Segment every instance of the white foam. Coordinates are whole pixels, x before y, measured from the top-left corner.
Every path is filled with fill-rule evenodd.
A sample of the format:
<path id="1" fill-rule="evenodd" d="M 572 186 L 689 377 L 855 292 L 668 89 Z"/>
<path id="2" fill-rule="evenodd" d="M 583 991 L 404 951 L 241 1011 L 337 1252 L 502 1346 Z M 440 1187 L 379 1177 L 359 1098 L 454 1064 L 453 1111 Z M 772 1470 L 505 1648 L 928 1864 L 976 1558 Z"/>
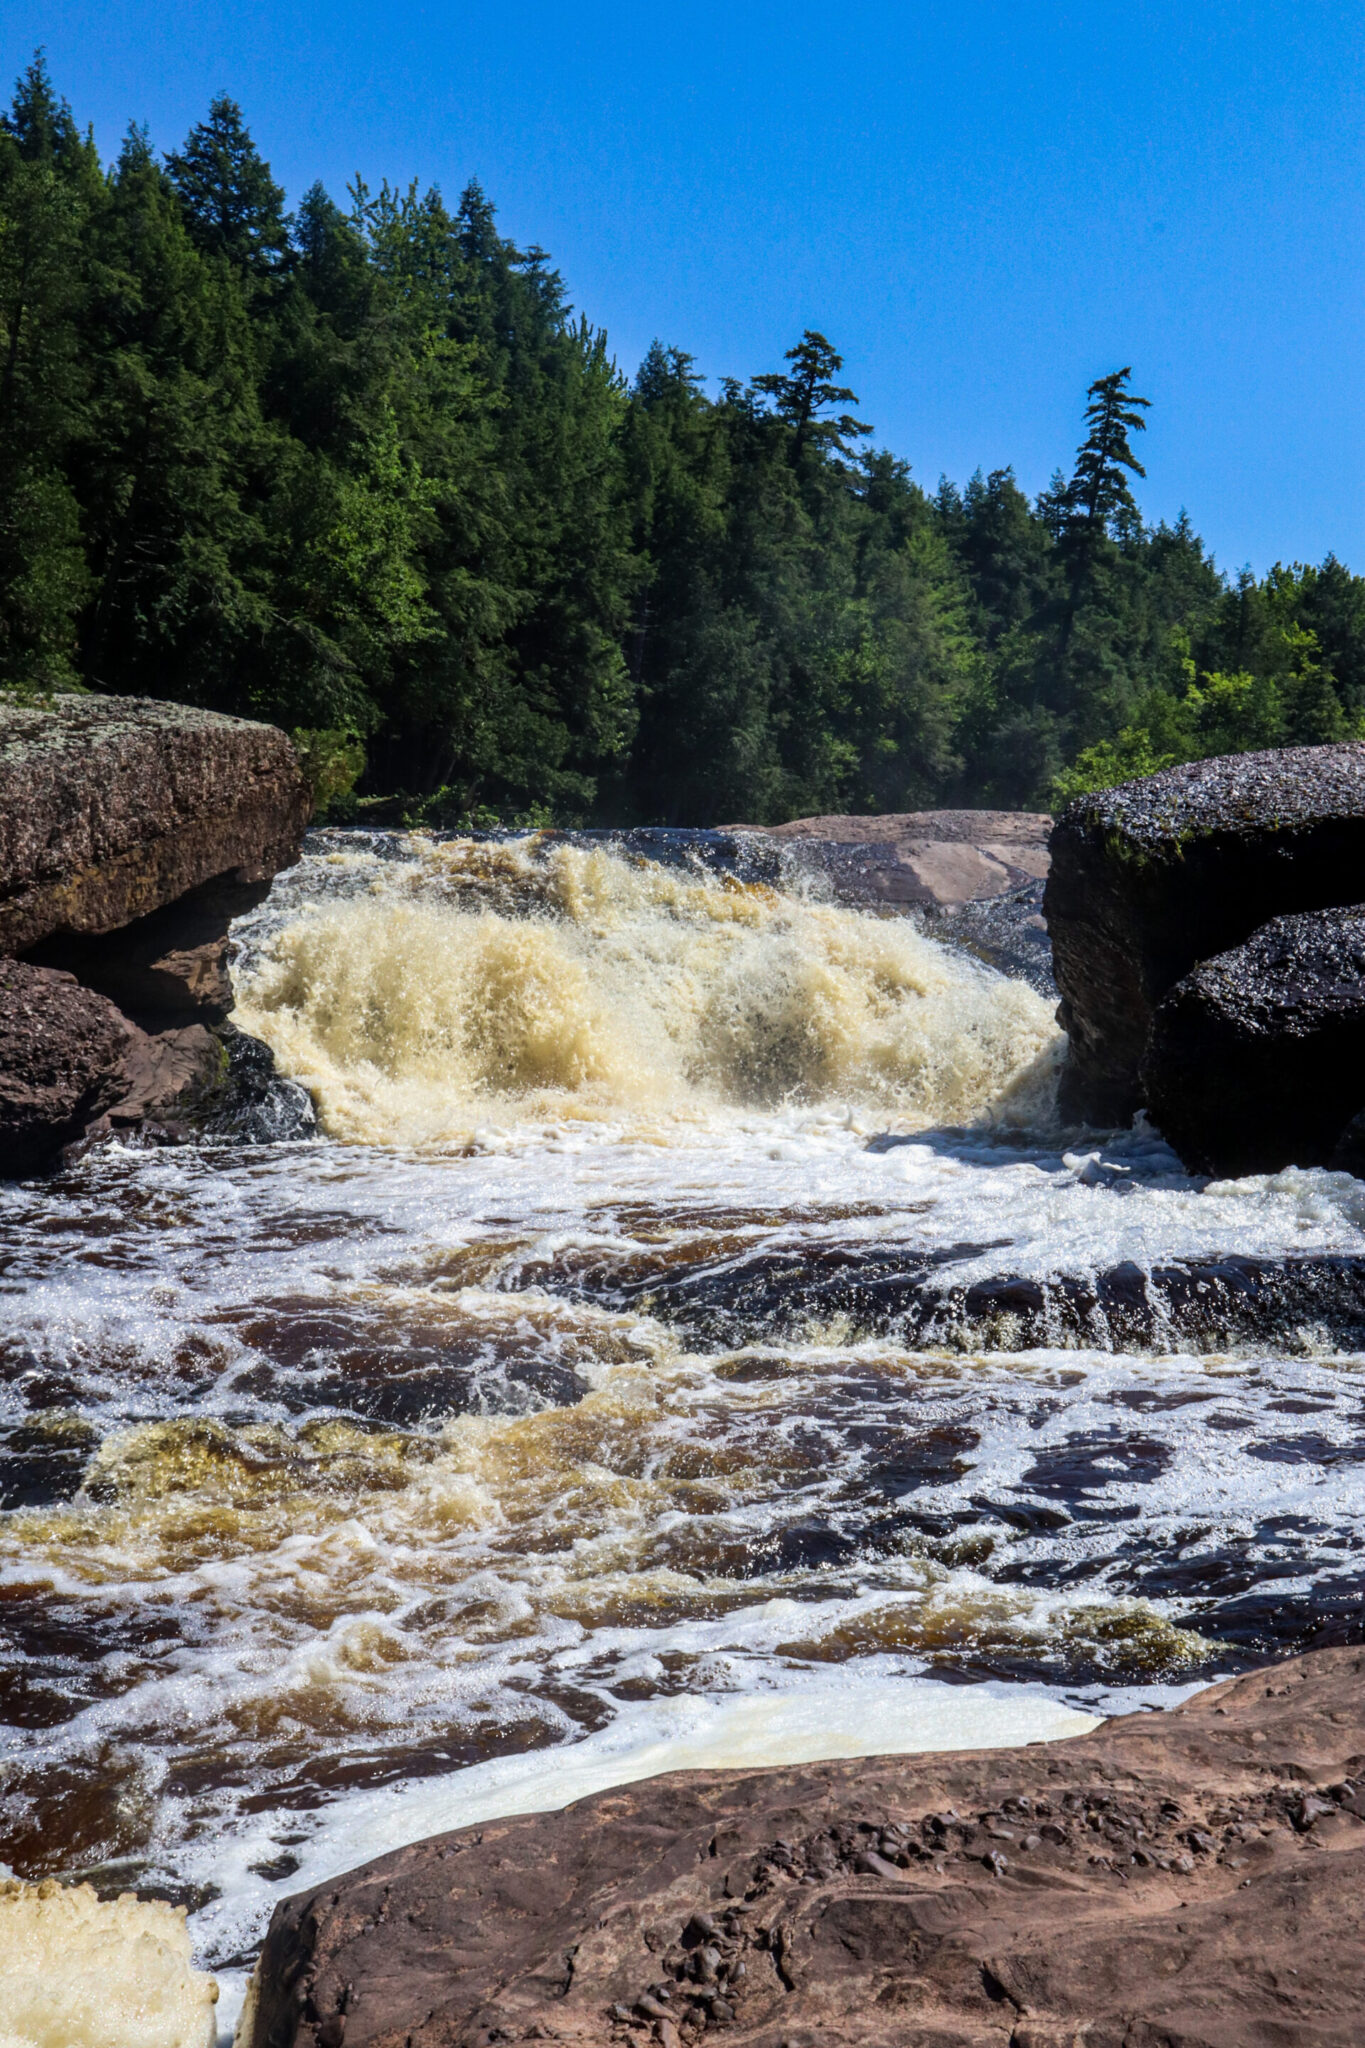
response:
<path id="1" fill-rule="evenodd" d="M 232 1871 L 217 1870 L 226 1894 L 198 1917 L 199 1941 L 250 1940 L 276 1897 L 306 1891 L 416 1840 L 512 1815 L 560 1810 L 592 1794 L 678 1770 L 714 1771 L 812 1763 L 836 1758 L 1004 1747 L 1074 1737 L 1097 1727 L 1101 1717 L 1079 1710 L 1042 1687 L 989 1682 L 960 1687 L 908 1673 L 891 1659 L 871 1658 L 849 1666 L 784 1673 L 781 1689 L 658 1698 L 624 1705 L 610 1725 L 572 1745 L 501 1757 L 440 1778 L 347 1797 L 330 1809 L 295 1875 L 273 1887 L 249 1873 L 239 1855 Z M 240 2009 L 244 1981 L 224 1975 L 224 2021 Z"/>
<path id="2" fill-rule="evenodd" d="M 66 1889 L 50 1881 L 38 1886 L 0 1883 L 0 2048 L 213 2048 L 217 2031 L 215 1983 L 193 1968 L 184 1910 L 129 1895 L 103 1903 L 88 1885 Z"/>

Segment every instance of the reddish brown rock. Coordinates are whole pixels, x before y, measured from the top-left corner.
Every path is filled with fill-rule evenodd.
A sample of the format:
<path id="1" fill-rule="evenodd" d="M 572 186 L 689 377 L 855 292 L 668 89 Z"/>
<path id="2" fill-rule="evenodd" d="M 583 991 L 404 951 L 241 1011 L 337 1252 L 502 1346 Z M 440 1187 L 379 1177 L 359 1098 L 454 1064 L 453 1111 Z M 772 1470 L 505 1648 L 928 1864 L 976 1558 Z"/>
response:
<path id="1" fill-rule="evenodd" d="M 269 726 L 151 700 L 58 696 L 45 706 L 0 705 L 0 954 L 21 954 L 25 963 L 6 962 L 8 998 L 0 1000 L 0 1176 L 27 1173 L 48 1166 L 77 1138 L 148 1125 L 163 1137 L 183 1134 L 189 1123 L 250 1138 L 301 1136 L 314 1122 L 303 1092 L 276 1081 L 265 1047 L 251 1054 L 238 1034 L 219 1031 L 232 1006 L 227 931 L 232 918 L 264 898 L 274 874 L 299 855 L 309 802 L 297 757 L 287 735 Z"/>
<path id="2" fill-rule="evenodd" d="M 0 1174 L 19 1175 L 42 1166 L 118 1100 L 125 1088 L 124 1059 L 133 1029 L 110 1001 L 80 985 L 72 975 L 0 958 Z"/>
<path id="3" fill-rule="evenodd" d="M 271 1925 L 243 2048 L 479 2048 L 497 2042 L 780 2048 L 1326 2048 L 1355 2048 L 1365 1999 L 1365 1650 L 1325 1650 L 1208 1690 L 1174 1713 L 1128 1716 L 1083 1739 L 1016 1750 L 846 1762 L 762 1772 L 676 1774 L 589 1799 L 561 1814 L 515 1818 L 421 1842 L 280 1907 Z"/>
<path id="4" fill-rule="evenodd" d="M 25 953 L 56 933 L 92 935 L 130 925 L 215 879 L 259 897 L 275 873 L 297 859 L 309 804 L 297 756 L 286 734 L 270 726 L 152 700 L 63 695 L 46 707 L 0 706 L 0 953 Z"/>

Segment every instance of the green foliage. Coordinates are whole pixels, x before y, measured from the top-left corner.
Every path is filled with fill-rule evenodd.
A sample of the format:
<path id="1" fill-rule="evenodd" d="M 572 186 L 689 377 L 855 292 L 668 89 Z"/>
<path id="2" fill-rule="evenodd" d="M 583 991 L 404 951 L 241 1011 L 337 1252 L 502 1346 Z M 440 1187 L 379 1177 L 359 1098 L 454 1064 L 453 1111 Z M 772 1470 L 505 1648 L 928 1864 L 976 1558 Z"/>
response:
<path id="1" fill-rule="evenodd" d="M 1312 632 L 1295 626 L 1282 631 L 1279 671 L 1204 672 L 1196 683 L 1193 661 L 1185 660 L 1185 686 L 1178 694 L 1155 688 L 1139 704 L 1137 717 L 1111 741 L 1103 741 L 1082 751 L 1073 765 L 1053 778 L 1053 800 L 1058 804 L 1078 795 L 1153 773 L 1176 763 L 1283 745 L 1311 745 L 1365 737 L 1365 713 L 1349 714 L 1341 703 Z"/>
<path id="2" fill-rule="evenodd" d="M 114 165 L 103 167 L 36 58 L 0 120 L 0 689 L 32 697 L 71 686 L 180 699 L 281 723 L 298 738 L 320 813 L 450 829 L 602 819 L 693 824 L 956 804 L 1031 806 L 1218 750 L 1354 736 L 1365 718 L 1365 582 L 1334 559 L 1226 579 L 1187 520 L 1146 527 L 1131 492 L 1147 405 L 1123 368 L 1091 384 L 1076 462 L 1031 504 L 1007 468 L 926 494 L 900 459 L 873 447 L 834 345 L 808 329 L 776 368 L 709 393 L 687 353 L 655 342 L 630 388 L 542 250 L 514 246 L 476 182 L 450 207 L 437 189 L 353 186 L 342 205 L 315 185 L 291 214 L 236 102 L 220 95 L 180 148 L 162 158 L 132 129 Z"/>
<path id="3" fill-rule="evenodd" d="M 358 735 L 343 728 L 295 728 L 291 734 L 310 793 L 314 820 L 324 822 L 331 812 L 344 806 L 364 771 L 366 760 L 364 743 Z"/>

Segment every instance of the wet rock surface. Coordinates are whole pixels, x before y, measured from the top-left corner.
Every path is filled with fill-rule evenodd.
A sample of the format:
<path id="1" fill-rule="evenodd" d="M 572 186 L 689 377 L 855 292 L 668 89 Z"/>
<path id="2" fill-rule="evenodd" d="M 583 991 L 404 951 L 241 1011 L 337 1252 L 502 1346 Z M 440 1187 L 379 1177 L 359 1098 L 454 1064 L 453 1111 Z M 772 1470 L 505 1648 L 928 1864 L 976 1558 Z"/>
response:
<path id="1" fill-rule="evenodd" d="M 274 1915 L 241 2039 L 248 2048 L 481 2048 L 494 2042 L 655 2043 L 672 2048 L 706 2039 L 803 2048 L 1074 2048 L 1342 2048 L 1357 2041 L 1365 1990 L 1365 1651 L 1328 1650 L 1209 1689 L 1172 1712 L 1125 1716 L 1087 1737 L 1016 1750 L 874 1759 L 762 1771 L 675 1774 L 593 1797 L 561 1813 L 514 1818 L 425 1840 L 281 1906 Z"/>
<path id="2" fill-rule="evenodd" d="M 1061 1004 L 1058 1015 L 1071 1040 L 1061 1097 L 1064 1115 L 1098 1124 L 1125 1124 L 1143 1101 L 1139 1071 L 1156 1005 L 1196 964 L 1241 944 L 1269 920 L 1288 913 L 1356 903 L 1365 869 L 1365 744 L 1252 753 L 1185 765 L 1072 802 L 1054 827 L 1045 907 Z"/>
<path id="3" fill-rule="evenodd" d="M 953 1273 L 1004 1244 L 962 1243 L 932 1249 L 828 1243 L 745 1249 L 678 1269 L 669 1253 L 570 1248 L 551 1263 L 521 1267 L 515 1284 L 540 1284 L 569 1298 L 643 1310 L 712 1345 L 797 1340 L 836 1319 L 844 1340 L 887 1336 L 912 1347 L 970 1351 L 1089 1347 L 1107 1351 L 1211 1351 L 1253 1342 L 1294 1347 L 1308 1338 L 1353 1349 L 1365 1348 L 1365 1259 L 1348 1252 L 1265 1257 L 1244 1253 L 1152 1264 L 1121 1263 L 1090 1274 L 1010 1275 L 963 1279 Z"/>
<path id="4" fill-rule="evenodd" d="M 1277 917 L 1242 945 L 1202 963 L 1163 998 L 1156 1012 L 1141 1074 L 1149 1110 L 1188 1165 L 1200 1171 L 1230 1176 L 1277 1170 L 1287 1162 L 1303 1166 L 1358 1163 L 1359 1139 L 1344 1134 L 1365 1103 L 1365 907 Z"/>

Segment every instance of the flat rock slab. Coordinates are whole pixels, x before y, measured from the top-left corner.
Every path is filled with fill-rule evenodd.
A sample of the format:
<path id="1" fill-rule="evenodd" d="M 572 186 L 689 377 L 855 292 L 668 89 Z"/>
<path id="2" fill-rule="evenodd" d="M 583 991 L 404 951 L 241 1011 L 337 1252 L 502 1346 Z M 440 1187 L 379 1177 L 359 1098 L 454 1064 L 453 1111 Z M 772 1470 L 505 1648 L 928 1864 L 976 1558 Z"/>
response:
<path id="1" fill-rule="evenodd" d="M 25 953 L 56 933 L 101 934 L 135 922 L 217 878 L 248 893 L 223 907 L 232 915 L 298 857 L 309 804 L 295 750 L 285 733 L 266 725 L 154 700 L 58 695 L 46 706 L 0 705 L 0 953 Z"/>
<path id="2" fill-rule="evenodd" d="M 955 907 L 1000 896 L 1047 876 L 1050 818 L 1047 814 L 951 810 L 866 816 L 823 816 L 795 820 L 776 827 L 732 826 L 721 830 L 761 835 L 788 847 L 800 860 L 827 874 L 841 900 L 928 909 Z"/>
<path id="3" fill-rule="evenodd" d="M 1276 915 L 1359 902 L 1365 873 L 1365 743 L 1245 754 L 1192 763 L 1072 801 L 1050 837 L 1052 861 L 1044 904 L 1061 1004 L 1058 1015 L 1071 1041 L 1061 1095 L 1063 1113 L 1096 1124 L 1125 1124 L 1142 1103 L 1140 1068 L 1155 1006 L 1198 962 L 1237 946 Z"/>
<path id="4" fill-rule="evenodd" d="M 595 1797 L 558 1814 L 521 1817 L 422 1841 L 278 1908 L 239 2040 L 247 2048 L 456 2048 L 525 2040 L 686 2048 L 703 2039 L 753 2048 L 1301 2048 L 1357 2048 L 1365 1990 L 1365 1650 L 1324 1650 L 1206 1691 L 1175 1712 L 1129 1716 L 1078 1740 L 999 1751 L 853 1761 L 766 1771 L 674 1774 Z"/>

